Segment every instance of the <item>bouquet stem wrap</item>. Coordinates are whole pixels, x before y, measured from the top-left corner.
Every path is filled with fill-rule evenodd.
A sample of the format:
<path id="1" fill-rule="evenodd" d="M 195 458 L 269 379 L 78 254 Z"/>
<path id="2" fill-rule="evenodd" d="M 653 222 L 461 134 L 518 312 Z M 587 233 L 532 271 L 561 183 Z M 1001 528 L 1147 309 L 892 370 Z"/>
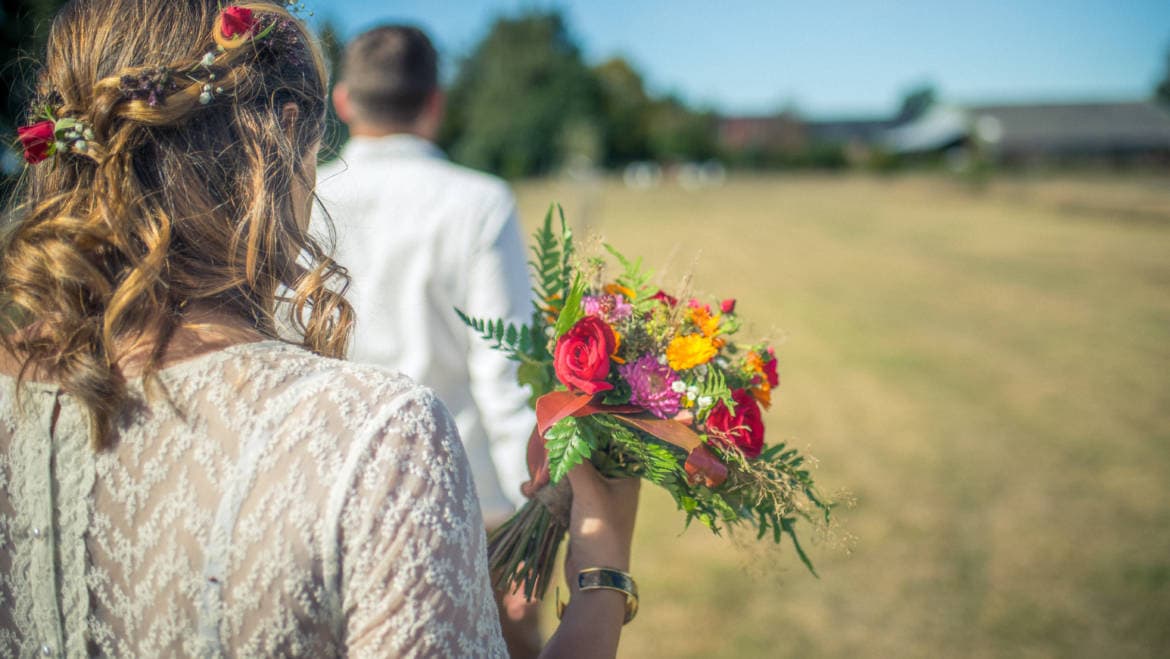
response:
<path id="1" fill-rule="evenodd" d="M 618 406 L 597 404 L 597 396 L 558 390 L 544 395 L 536 402 L 537 426 L 530 437 L 527 450 L 528 467 L 531 480 L 523 485 L 522 490 L 531 500 L 515 515 L 494 531 L 489 538 L 489 560 L 494 586 L 505 592 L 523 586 L 526 597 L 544 598 L 558 549 L 569 527 L 572 493 L 567 478 L 555 484 L 550 483 L 548 454 L 544 444 L 544 434 L 558 421 L 568 416 L 581 417 L 596 414 L 607 414 L 628 425 L 684 449 L 688 454 L 684 467 L 690 479 L 710 487 L 718 487 L 727 477 L 727 468 L 710 451 L 695 432 L 681 422 L 656 418 L 635 406 Z"/>

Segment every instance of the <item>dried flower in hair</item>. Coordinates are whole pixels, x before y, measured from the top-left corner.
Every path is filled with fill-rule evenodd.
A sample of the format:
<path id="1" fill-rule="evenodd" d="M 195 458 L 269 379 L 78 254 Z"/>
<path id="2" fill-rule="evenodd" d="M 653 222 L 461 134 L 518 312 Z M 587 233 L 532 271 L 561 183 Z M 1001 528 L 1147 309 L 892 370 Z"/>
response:
<path id="1" fill-rule="evenodd" d="M 151 107 L 155 107 L 165 100 L 165 97 L 176 89 L 173 73 L 168 67 L 158 67 L 141 72 L 138 76 L 126 75 L 121 78 L 119 88 L 124 97 L 131 100 L 144 100 Z"/>

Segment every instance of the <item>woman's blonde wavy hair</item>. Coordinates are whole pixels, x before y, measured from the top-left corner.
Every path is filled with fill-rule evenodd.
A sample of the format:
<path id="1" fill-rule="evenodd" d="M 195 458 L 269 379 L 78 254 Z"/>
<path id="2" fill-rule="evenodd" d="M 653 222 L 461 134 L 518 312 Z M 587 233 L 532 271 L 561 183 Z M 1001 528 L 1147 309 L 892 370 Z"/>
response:
<path id="1" fill-rule="evenodd" d="M 321 53 L 306 29 L 276 1 L 241 2 L 264 24 L 276 24 L 279 31 L 223 50 L 212 36 L 221 0 L 73 0 L 54 20 L 32 112 L 48 107 L 56 117 L 76 117 L 93 130 L 92 149 L 63 149 L 52 159 L 30 168 L 0 248 L 0 314 L 10 325 L 0 342 L 22 362 L 21 377 L 31 371 L 51 377 L 89 409 L 97 448 L 109 446 L 116 418 L 130 401 L 118 364 L 120 346 L 150 331 L 159 338 L 143 370 L 146 377 L 154 377 L 170 340 L 194 302 L 241 317 L 263 334 L 276 339 L 281 324 L 295 329 L 308 349 L 329 356 L 343 356 L 353 320 L 344 295 L 349 277 L 311 237 L 295 206 L 295 186 L 314 187 L 305 158 L 319 144 L 324 128 L 327 81 Z M 149 79 L 165 69 L 173 81 L 154 103 L 127 90 L 128 81 Z M 214 95 L 206 104 L 198 98 L 213 84 Z"/>

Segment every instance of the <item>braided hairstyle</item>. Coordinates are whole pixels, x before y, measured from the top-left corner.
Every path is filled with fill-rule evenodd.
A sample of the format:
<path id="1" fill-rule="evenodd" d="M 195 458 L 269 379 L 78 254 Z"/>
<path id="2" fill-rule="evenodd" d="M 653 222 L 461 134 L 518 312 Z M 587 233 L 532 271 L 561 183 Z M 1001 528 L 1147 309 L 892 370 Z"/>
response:
<path id="1" fill-rule="evenodd" d="M 328 356 L 343 356 L 354 315 L 344 296 L 349 277 L 308 234 L 305 209 L 294 207 L 314 183 L 308 160 L 323 135 L 327 82 L 321 53 L 303 26 L 276 1 L 243 2 L 221 13 L 219 0 L 72 0 L 54 20 L 32 110 L 73 119 L 86 129 L 86 142 L 58 143 L 55 158 L 29 169 L 0 249 L 0 318 L 9 323 L 0 340 L 22 362 L 21 377 L 30 371 L 48 375 L 90 411 L 96 448 L 109 447 L 115 420 L 129 399 L 119 367 L 119 346 L 147 333 L 159 337 L 143 373 L 154 379 L 166 347 L 193 302 L 227 311 L 273 339 L 280 323 L 297 330 L 305 347 Z M 246 14 L 252 25 L 227 25 L 225 13 Z"/>

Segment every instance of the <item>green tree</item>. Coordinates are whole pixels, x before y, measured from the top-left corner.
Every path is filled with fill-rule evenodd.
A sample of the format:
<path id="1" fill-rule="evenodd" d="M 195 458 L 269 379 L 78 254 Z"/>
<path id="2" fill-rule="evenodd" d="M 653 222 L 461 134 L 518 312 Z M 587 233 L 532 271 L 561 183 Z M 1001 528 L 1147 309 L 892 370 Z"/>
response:
<path id="1" fill-rule="evenodd" d="M 344 41 L 338 28 L 332 20 L 327 18 L 322 21 L 317 31 L 319 41 L 329 70 L 330 82 L 329 86 L 330 94 L 339 77 L 344 50 Z M 339 119 L 331 102 L 327 103 L 326 129 L 319 156 L 322 163 L 336 159 L 349 136 L 348 127 Z"/>
<path id="2" fill-rule="evenodd" d="M 933 105 L 937 102 L 937 93 L 933 85 L 926 84 L 910 89 L 903 97 L 897 117 L 898 122 L 912 121 L 923 115 Z"/>
<path id="3" fill-rule="evenodd" d="M 717 153 L 716 134 L 716 116 L 710 112 L 694 112 L 676 97 L 669 96 L 652 103 L 649 112 L 649 144 L 651 153 L 657 160 L 703 160 L 714 157 Z"/>
<path id="4" fill-rule="evenodd" d="M 615 165 L 646 159 L 651 155 L 650 148 L 649 129 L 652 104 L 644 88 L 642 77 L 624 58 L 613 58 L 595 67 L 593 73 L 599 85 L 607 155 L 606 164 Z"/>
<path id="5" fill-rule="evenodd" d="M 1160 81 L 1155 90 L 1155 100 L 1167 106 L 1170 106 L 1170 50 L 1167 51 L 1165 69 L 1162 80 Z"/>
<path id="6" fill-rule="evenodd" d="M 560 14 L 553 12 L 498 19 L 487 36 L 464 62 L 448 94 L 447 119 L 440 140 L 456 161 L 512 178 L 547 172 L 565 157 L 559 146 L 580 141 L 566 136 L 566 129 L 577 134 L 580 126 L 599 120 L 597 83 L 582 61 L 579 49 L 571 37 Z"/>

